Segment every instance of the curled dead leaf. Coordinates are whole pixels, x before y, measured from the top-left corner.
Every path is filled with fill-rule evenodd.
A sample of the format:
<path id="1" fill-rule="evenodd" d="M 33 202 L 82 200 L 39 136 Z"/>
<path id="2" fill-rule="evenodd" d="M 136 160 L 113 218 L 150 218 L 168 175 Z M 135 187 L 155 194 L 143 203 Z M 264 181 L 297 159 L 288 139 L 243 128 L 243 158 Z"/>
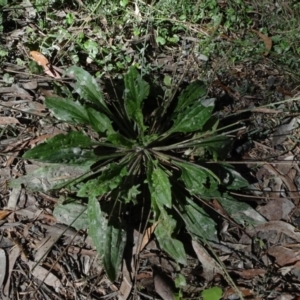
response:
<path id="1" fill-rule="evenodd" d="M 255 33 L 263 40 L 265 47 L 268 50 L 263 54 L 266 56 L 268 55 L 272 47 L 272 42 L 271 38 L 265 35 L 259 31 L 252 29 L 251 31 Z"/>
<path id="2" fill-rule="evenodd" d="M 61 78 L 61 77 L 57 71 L 51 65 L 48 59 L 41 53 L 37 51 L 30 51 L 30 55 L 31 55 L 34 61 L 35 61 L 44 68 L 45 73 L 51 77 L 57 78 Z"/>
<path id="3" fill-rule="evenodd" d="M 147 228 L 144 234 L 141 242 L 139 246 L 137 251 L 139 252 L 137 253 L 141 252 L 148 243 L 149 242 L 154 231 L 158 224 L 158 222 L 154 223 L 151 227 Z"/>
<path id="4" fill-rule="evenodd" d="M 12 211 L 5 210 L 1 210 L 0 213 L 0 220 L 2 220 L 6 218 L 11 212 Z"/>
<path id="5" fill-rule="evenodd" d="M 30 51 L 30 54 L 34 60 L 35 61 L 40 65 L 44 67 L 45 69 L 49 63 L 48 59 L 41 53 L 37 51 Z"/>

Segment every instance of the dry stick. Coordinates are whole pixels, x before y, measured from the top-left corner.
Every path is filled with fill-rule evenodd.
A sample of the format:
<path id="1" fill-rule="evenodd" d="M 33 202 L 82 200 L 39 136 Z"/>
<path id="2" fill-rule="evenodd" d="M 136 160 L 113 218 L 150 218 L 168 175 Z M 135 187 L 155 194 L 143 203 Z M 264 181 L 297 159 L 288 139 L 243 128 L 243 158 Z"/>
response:
<path id="1" fill-rule="evenodd" d="M 266 104 L 258 107 L 262 108 L 265 107 L 269 107 L 280 104 L 295 101 L 300 101 L 300 96 L 298 97 L 292 98 L 280 101 L 274 103 Z M 225 117 L 224 118 L 224 119 L 230 117 L 246 112 L 249 112 L 254 111 L 258 108 L 256 106 L 255 108 L 240 110 Z"/>
<path id="2" fill-rule="evenodd" d="M 259 196 L 250 195 L 242 194 L 234 192 L 229 192 L 229 194 L 246 198 L 259 199 L 279 199 L 275 197 Z M 300 199 L 300 195 L 298 196 L 288 196 L 288 198 L 293 199 Z M 263 192 L 263 191 L 256 189 L 251 189 L 250 192 L 252 191 L 253 192 L 257 191 L 258 192 Z M 281 191 L 270 191 L 273 193 L 281 193 Z M 289 191 L 292 192 L 299 192 L 299 190 L 294 190 L 296 191 Z"/>

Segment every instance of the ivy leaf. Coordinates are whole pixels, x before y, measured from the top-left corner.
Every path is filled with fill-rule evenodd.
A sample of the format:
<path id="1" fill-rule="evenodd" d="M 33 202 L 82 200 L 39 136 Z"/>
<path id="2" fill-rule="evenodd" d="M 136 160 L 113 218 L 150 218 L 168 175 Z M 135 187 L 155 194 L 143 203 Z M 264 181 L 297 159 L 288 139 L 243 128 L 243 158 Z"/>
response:
<path id="1" fill-rule="evenodd" d="M 123 177 L 127 175 L 127 169 L 124 165 L 110 164 L 107 170 L 103 171 L 102 175 L 83 184 L 77 194 L 77 196 L 82 197 L 88 197 L 95 196 L 95 197 L 103 195 L 108 192 L 109 192 L 118 187 L 121 183 Z"/>
<path id="2" fill-rule="evenodd" d="M 173 232 L 176 226 L 176 221 L 172 218 L 169 215 L 167 218 L 158 223 L 158 224 L 155 230 L 155 235 L 161 248 L 168 254 L 177 262 L 186 265 L 187 263 L 185 250 L 183 245 L 182 242 L 173 237 Z"/>
<path id="3" fill-rule="evenodd" d="M 69 99 L 64 99 L 53 97 L 48 97 L 45 101 L 46 107 L 49 108 L 57 119 L 60 120 L 71 123 L 84 124 L 88 124 L 89 120 L 87 112 L 83 106 L 78 102 L 73 101 L 75 100 Z"/>
<path id="4" fill-rule="evenodd" d="M 94 243 L 98 253 L 103 262 L 104 268 L 110 280 L 113 281 L 117 278 L 118 273 L 122 260 L 127 238 L 126 231 L 122 228 L 121 224 L 117 224 L 114 222 L 109 222 L 107 217 L 105 213 L 101 211 L 100 206 L 96 197 L 90 197 L 88 204 L 89 231 L 89 235 L 90 235 Z"/>
<path id="5" fill-rule="evenodd" d="M 26 152 L 23 156 L 23 158 L 28 159 L 34 159 L 45 162 L 54 163 L 83 164 L 90 164 L 93 162 L 97 161 L 97 157 L 91 148 L 95 143 L 82 133 L 79 132 L 72 131 L 65 135 L 63 134 L 56 135 L 45 142 Z"/>
<path id="6" fill-rule="evenodd" d="M 214 108 L 214 99 L 207 99 L 205 100 L 200 100 L 196 102 L 191 106 L 188 107 L 182 111 L 177 114 L 175 118 L 172 119 L 174 123 L 168 132 L 168 133 L 181 132 L 186 133 L 196 131 L 201 129 L 210 118 Z"/>
<path id="7" fill-rule="evenodd" d="M 88 101 L 90 101 L 98 105 L 99 108 L 104 112 L 109 112 L 109 111 L 106 104 L 100 87 L 96 81 L 96 79 L 88 73 L 88 72 L 81 68 L 76 66 L 72 66 L 66 70 L 66 74 L 70 76 L 71 77 L 75 77 L 76 81 L 77 81 L 74 85 L 74 90 L 84 99 Z"/>
<path id="8" fill-rule="evenodd" d="M 187 204 L 178 206 L 180 207 L 182 217 L 186 225 L 187 230 L 196 237 L 204 242 L 210 241 L 214 241 L 218 242 L 217 232 L 216 228 L 216 224 L 212 218 L 200 207 L 190 199 L 186 198 Z"/>
<path id="9" fill-rule="evenodd" d="M 175 161 L 172 162 L 180 168 L 182 173 L 180 178 L 185 184 L 187 190 L 193 195 L 201 195 L 201 197 L 209 199 L 209 198 L 218 196 L 219 194 L 218 188 L 219 180 L 215 174 L 209 170 L 201 166 L 189 163 Z"/>
<path id="10" fill-rule="evenodd" d="M 131 67 L 127 74 L 124 76 L 125 88 L 125 95 L 124 93 L 125 101 L 125 107 L 128 117 L 134 121 L 138 126 L 141 132 L 144 132 L 146 128 L 144 125 L 142 109 L 142 103 L 145 98 L 149 95 L 149 84 L 143 80 L 138 72 L 135 67 Z"/>
<path id="11" fill-rule="evenodd" d="M 183 110 L 187 107 L 206 95 L 207 92 L 205 84 L 201 81 L 197 80 L 192 83 L 184 90 L 181 93 L 178 98 L 178 102 L 176 107 L 175 112 L 179 112 Z"/>

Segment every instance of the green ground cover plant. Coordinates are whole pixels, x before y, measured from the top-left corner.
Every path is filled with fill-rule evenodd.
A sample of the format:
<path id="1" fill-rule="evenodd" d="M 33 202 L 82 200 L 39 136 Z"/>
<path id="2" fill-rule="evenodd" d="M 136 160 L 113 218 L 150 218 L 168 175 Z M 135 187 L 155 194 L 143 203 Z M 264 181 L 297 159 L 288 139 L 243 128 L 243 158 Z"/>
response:
<path id="1" fill-rule="evenodd" d="M 66 134 L 59 134 L 29 150 L 22 156 L 26 159 L 42 161 L 46 164 L 32 173 L 11 182 L 11 186 L 18 186 L 22 183 L 30 190 L 57 191 L 63 189 L 68 195 L 67 200 L 57 206 L 54 213 L 59 220 L 63 210 L 68 212 L 68 220 L 64 222 L 78 229 L 88 229 L 102 260 L 109 279 L 116 280 L 127 240 L 127 225 L 138 227 L 141 223 L 145 228 L 153 224 L 157 224 L 154 234 L 161 248 L 179 264 L 186 264 L 187 260 L 184 245 L 178 236 L 181 231 L 188 232 L 192 238 L 206 243 L 218 240 L 214 216 L 203 203 L 216 198 L 233 219 L 240 224 L 257 222 L 250 217 L 249 211 L 254 212 L 250 206 L 231 197 L 229 192 L 243 188 L 248 185 L 247 181 L 227 163 L 208 164 L 209 161 L 218 160 L 226 157 L 232 142 L 231 137 L 225 132 L 225 128 L 219 128 L 219 120 L 213 115 L 215 99 L 206 97 L 207 92 L 203 82 L 196 80 L 178 93 L 168 91 L 169 98 L 160 97 L 156 90 L 152 91 L 150 84 L 143 79 L 133 65 L 125 75 L 120 97 L 108 98 L 103 93 L 95 78 L 83 69 L 73 66 L 66 71 L 66 75 L 76 79 L 73 90 L 78 95 L 71 98 L 50 97 L 45 100 L 46 105 L 56 118 L 71 125 L 71 130 Z M 134 223 L 128 213 L 134 209 L 138 211 Z"/>

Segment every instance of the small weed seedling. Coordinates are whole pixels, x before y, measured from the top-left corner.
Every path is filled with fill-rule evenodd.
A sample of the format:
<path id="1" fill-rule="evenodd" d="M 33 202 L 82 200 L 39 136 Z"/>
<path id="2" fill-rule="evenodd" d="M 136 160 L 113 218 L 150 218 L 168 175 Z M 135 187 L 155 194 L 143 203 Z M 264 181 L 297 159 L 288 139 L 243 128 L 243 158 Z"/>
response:
<path id="1" fill-rule="evenodd" d="M 165 100 L 150 92 L 150 86 L 140 75 L 136 68 L 132 66 L 124 78 L 123 97 L 108 100 L 103 94 L 95 78 L 83 69 L 73 66 L 66 73 L 76 79 L 74 90 L 80 97 L 76 99 L 46 98 L 46 105 L 57 119 L 71 124 L 73 128 L 81 128 L 81 131 L 73 130 L 65 134 L 59 134 L 25 153 L 23 158 L 38 160 L 49 164 L 34 172 L 12 182 L 11 186 L 19 185 L 20 181 L 33 190 L 58 190 L 63 187 L 71 194 L 75 203 L 64 203 L 57 206 L 54 212 L 58 219 L 64 209 L 68 211 L 66 223 L 78 228 L 88 228 L 109 278 L 114 281 L 117 277 L 127 239 L 126 224 L 134 218 L 128 216 L 129 208 L 139 217 L 139 221 L 147 226 L 157 223 L 154 234 L 161 248 L 179 264 L 187 264 L 185 249 L 178 236 L 179 231 L 186 230 L 193 239 L 209 241 L 218 240 L 213 217 L 201 203 L 212 199 L 218 199 L 225 209 L 238 223 L 251 222 L 248 211 L 253 209 L 246 204 L 234 200 L 226 191 L 239 189 L 248 185 L 247 181 L 228 164 L 214 164 L 214 172 L 207 163 L 210 158 L 217 159 L 225 158 L 231 146 L 231 139 L 218 129 L 218 120 L 212 115 L 215 99 L 207 99 L 205 85 L 200 81 L 193 82 L 178 95 Z M 146 223 L 141 218 L 142 213 L 136 210 L 148 209 L 150 217 Z M 80 207 L 86 210 L 79 218 Z M 77 214 L 73 215 L 75 206 Z"/>

